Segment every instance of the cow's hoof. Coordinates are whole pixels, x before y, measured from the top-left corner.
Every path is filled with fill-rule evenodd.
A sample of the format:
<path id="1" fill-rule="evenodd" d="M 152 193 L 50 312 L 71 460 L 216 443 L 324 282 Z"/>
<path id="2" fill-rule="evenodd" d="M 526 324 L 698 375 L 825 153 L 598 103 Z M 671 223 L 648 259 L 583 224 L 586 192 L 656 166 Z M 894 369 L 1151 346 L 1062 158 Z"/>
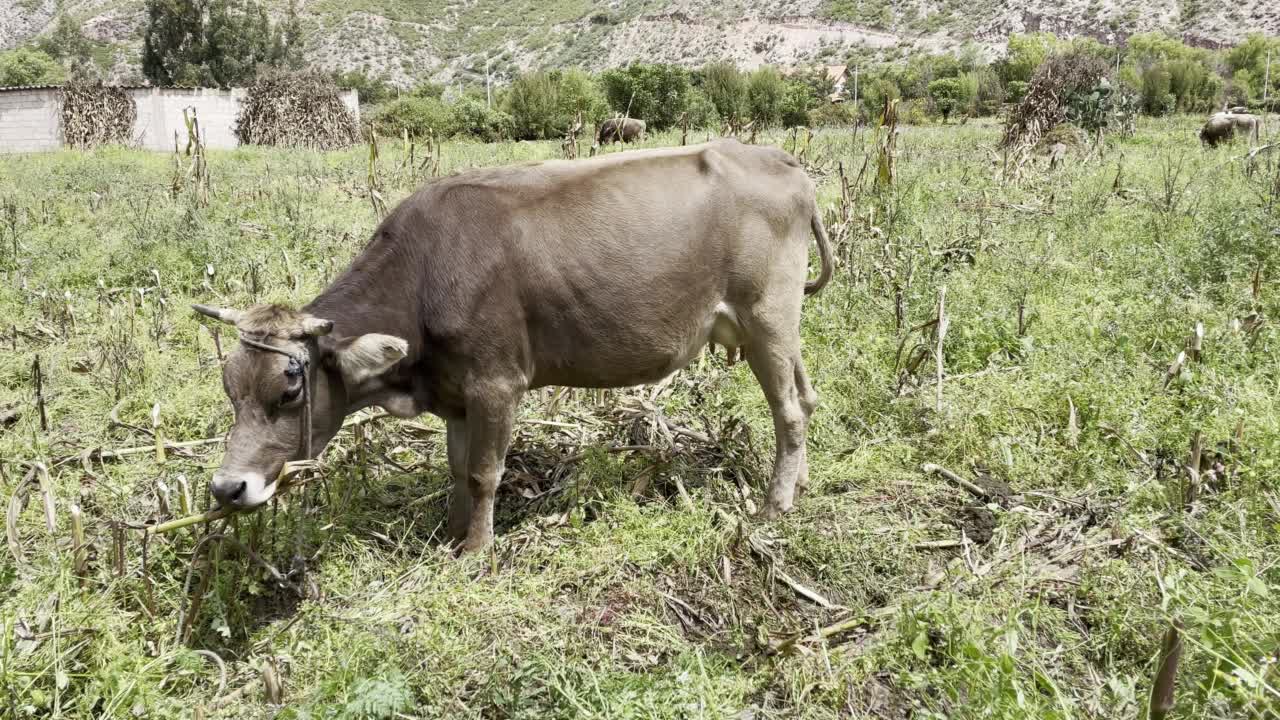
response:
<path id="1" fill-rule="evenodd" d="M 768 502 L 759 510 L 759 516 L 766 520 L 775 520 L 792 511 L 793 507 L 789 505 L 785 507 L 778 503 Z"/>
<path id="2" fill-rule="evenodd" d="M 458 554 L 463 557 L 473 555 L 488 549 L 492 541 L 492 538 L 487 538 L 477 542 L 465 541 L 458 547 Z"/>

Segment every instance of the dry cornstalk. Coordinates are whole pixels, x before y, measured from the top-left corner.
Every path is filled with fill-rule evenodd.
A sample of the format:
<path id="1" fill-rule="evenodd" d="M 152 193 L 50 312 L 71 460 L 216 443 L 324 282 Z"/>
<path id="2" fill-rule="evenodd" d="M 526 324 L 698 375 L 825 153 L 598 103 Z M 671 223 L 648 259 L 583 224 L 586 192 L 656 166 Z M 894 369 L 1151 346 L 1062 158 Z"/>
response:
<path id="1" fill-rule="evenodd" d="M 277 670 L 275 666 L 274 658 L 270 658 L 264 662 L 262 670 L 262 678 L 265 691 L 266 700 L 269 704 L 276 705 L 281 705 L 283 702 L 283 691 Z"/>
<path id="2" fill-rule="evenodd" d="M 171 520 L 147 527 L 144 531 L 145 536 L 167 533 L 199 523 L 210 522 L 230 516 L 234 512 L 224 508 L 218 508 L 199 514 Z M 303 471 L 315 468 L 317 464 L 313 461 L 287 462 L 277 480 L 281 492 L 302 482 L 289 481 Z"/>
<path id="3" fill-rule="evenodd" d="M 1178 669 L 1182 650 L 1180 632 L 1182 624 L 1176 619 L 1166 632 L 1163 639 L 1160 657 L 1157 667 L 1157 672 L 1152 686 L 1149 715 L 1151 720 L 1164 720 L 1173 709 L 1175 704 L 1174 694 Z"/>
<path id="4" fill-rule="evenodd" d="M 155 458 L 157 463 L 163 465 L 166 461 L 165 445 L 163 435 L 160 418 L 160 403 L 156 401 L 151 411 L 152 434 L 155 441 Z"/>
<path id="5" fill-rule="evenodd" d="M 43 374 L 41 369 L 40 358 L 37 354 L 33 360 L 32 373 L 35 392 L 36 403 L 40 421 L 40 427 L 42 432 L 48 432 L 48 427 L 45 400 L 43 392 Z"/>
<path id="6" fill-rule="evenodd" d="M 936 411 L 941 413 L 943 404 L 944 362 L 944 340 L 948 329 L 949 321 L 945 311 L 946 286 L 940 286 L 938 295 L 935 355 L 937 380 L 936 393 Z"/>
<path id="7" fill-rule="evenodd" d="M 924 463 L 920 469 L 927 474 L 937 474 L 981 499 L 990 499 L 990 493 L 980 486 L 939 465 L 932 463 Z"/>
<path id="8" fill-rule="evenodd" d="M 1172 380 L 1180 374 L 1187 360 L 1187 353 L 1184 351 L 1180 351 L 1166 371 L 1164 380 L 1163 387 L 1167 389 Z"/>
<path id="9" fill-rule="evenodd" d="M 191 515 L 194 505 L 189 483 L 187 479 L 184 475 L 179 475 L 177 479 L 179 506 L 180 511 L 184 516 Z"/>
<path id="10" fill-rule="evenodd" d="M 1187 483 L 1183 499 L 1186 507 L 1190 509 L 1191 505 L 1198 499 L 1201 485 L 1201 475 L 1200 471 L 1202 455 L 1202 436 L 1200 431 L 1196 430 L 1192 437 L 1188 458 L 1185 468 L 1187 476 Z"/>
<path id="11" fill-rule="evenodd" d="M 1078 441 L 1080 433 L 1077 410 L 1072 398 L 1068 397 L 1068 405 L 1069 411 L 1067 431 L 1067 439 L 1069 447 L 1074 448 L 1078 447 Z"/>
<path id="12" fill-rule="evenodd" d="M 69 510 L 71 521 L 73 545 L 73 571 L 76 576 L 82 576 L 84 572 L 87 558 L 87 547 L 85 541 L 81 508 L 73 503 Z"/>

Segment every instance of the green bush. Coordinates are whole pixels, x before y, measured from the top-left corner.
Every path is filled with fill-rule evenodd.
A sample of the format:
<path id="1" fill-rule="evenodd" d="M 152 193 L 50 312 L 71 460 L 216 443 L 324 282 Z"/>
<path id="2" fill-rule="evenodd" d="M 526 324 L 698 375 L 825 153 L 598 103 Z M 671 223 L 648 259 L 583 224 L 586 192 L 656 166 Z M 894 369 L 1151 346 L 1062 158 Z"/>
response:
<path id="1" fill-rule="evenodd" d="M 1025 84 L 1029 82 L 1037 69 L 1059 44 L 1058 38 L 1049 33 L 1016 34 L 1009 36 L 1006 56 L 995 64 L 996 72 L 1006 84 L 1017 82 Z"/>
<path id="2" fill-rule="evenodd" d="M 397 96 L 396 88 L 390 84 L 385 76 L 372 76 L 363 70 L 352 70 L 344 73 L 334 71 L 333 76 L 334 82 L 340 87 L 356 90 L 361 105 L 375 105 L 383 103 Z"/>
<path id="3" fill-rule="evenodd" d="M 968 96 L 968 112 L 974 115 L 987 116 L 998 113 L 1006 97 L 1006 92 L 996 73 L 991 68 L 982 68 L 962 74 L 961 80 L 965 85 Z"/>
<path id="4" fill-rule="evenodd" d="M 14 50 L 0 53 L 0 86 L 12 86 L 54 84 L 60 83 L 64 78 L 63 70 L 57 62 L 44 52 L 23 48 L 19 48 Z"/>
<path id="5" fill-rule="evenodd" d="M 838 127 L 851 126 L 857 123 L 860 118 L 857 105 L 851 102 L 833 103 L 823 101 L 807 113 L 807 122 L 810 127 Z"/>
<path id="6" fill-rule="evenodd" d="M 810 122 L 809 115 L 810 111 L 822 104 L 830 104 L 825 97 L 820 97 L 815 94 L 812 86 L 799 79 L 790 79 L 785 84 L 782 102 L 782 115 L 781 122 L 784 127 L 808 126 Z"/>
<path id="7" fill-rule="evenodd" d="M 1176 101 L 1176 96 L 1173 104 L 1169 102 L 1171 86 L 1171 74 L 1161 65 L 1154 65 L 1143 71 L 1140 77 L 1140 87 L 1142 108 L 1145 113 L 1152 115 L 1162 115 L 1172 111 Z"/>
<path id="8" fill-rule="evenodd" d="M 445 89 L 444 85 L 429 81 L 423 81 L 413 87 L 410 93 L 413 97 L 442 99 Z"/>
<path id="9" fill-rule="evenodd" d="M 1028 83 L 1024 81 L 1009 81 L 1005 87 L 1008 102 L 1018 103 L 1025 97 L 1028 87 Z"/>
<path id="10" fill-rule="evenodd" d="M 742 72 L 730 62 L 718 62 L 705 66 L 700 73 L 702 90 L 713 105 L 720 118 L 727 122 L 748 116 L 746 97 L 746 81 Z"/>
<path id="11" fill-rule="evenodd" d="M 929 96 L 938 112 L 942 115 L 944 123 L 948 120 L 951 114 L 957 110 L 965 107 L 967 103 L 966 92 L 964 85 L 959 78 L 943 78 L 929 82 L 928 89 Z"/>
<path id="12" fill-rule="evenodd" d="M 896 83 L 892 79 L 881 77 L 866 84 L 862 90 L 863 97 L 861 101 L 868 117 L 878 118 L 883 111 L 886 101 L 902 98 L 902 94 Z"/>
<path id="13" fill-rule="evenodd" d="M 663 64 L 636 64 L 624 68 L 607 70 L 600 77 L 610 110 L 646 121 L 651 131 L 661 131 L 676 124 L 691 102 L 693 89 L 688 71 L 679 67 Z"/>
<path id="14" fill-rule="evenodd" d="M 688 115 L 688 120 L 690 128 L 718 128 L 720 121 L 720 116 L 716 107 L 706 93 L 694 87 L 690 92 L 686 106 Z"/>
<path id="15" fill-rule="evenodd" d="M 440 138 L 448 137 L 457 133 L 459 129 L 452 109 L 438 98 L 410 97 L 398 98 L 384 106 L 374 117 L 372 121 L 375 131 L 382 135 L 399 136 L 406 128 L 410 135 L 416 138 L 424 137 L 430 132 Z"/>
<path id="16" fill-rule="evenodd" d="M 763 66 L 749 74 L 747 82 L 747 102 L 749 117 L 759 130 L 779 125 L 782 120 L 786 83 L 776 69 L 770 66 Z"/>
<path id="17" fill-rule="evenodd" d="M 538 72 L 518 76 L 506 92 L 502 106 L 512 122 L 513 136 L 517 139 L 543 139 L 562 136 L 574 121 L 578 113 L 582 113 L 584 123 L 597 122 L 606 112 L 603 96 L 591 77 L 578 70 Z"/>
<path id="18" fill-rule="evenodd" d="M 557 88 L 548 73 L 536 72 L 517 77 L 506 91 L 503 103 L 504 111 L 512 117 L 514 138 L 519 139 L 543 139 L 559 135 L 563 124 L 557 108 Z"/>
<path id="19" fill-rule="evenodd" d="M 449 107 L 453 117 L 453 126 L 458 134 L 464 134 L 485 142 L 495 142 L 511 136 L 513 125 L 511 116 L 500 110 L 488 107 L 485 101 L 471 97 L 462 97 Z"/>

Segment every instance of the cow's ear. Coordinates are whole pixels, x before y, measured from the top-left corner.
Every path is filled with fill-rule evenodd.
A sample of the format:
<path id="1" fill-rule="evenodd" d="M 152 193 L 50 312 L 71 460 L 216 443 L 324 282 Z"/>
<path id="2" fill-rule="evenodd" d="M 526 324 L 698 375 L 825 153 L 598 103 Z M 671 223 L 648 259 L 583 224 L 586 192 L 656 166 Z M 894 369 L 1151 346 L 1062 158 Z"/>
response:
<path id="1" fill-rule="evenodd" d="M 408 342 L 401 338 L 385 334 L 371 333 L 341 340 L 333 349 L 332 356 L 347 385 L 357 385 L 386 372 L 407 355 Z"/>

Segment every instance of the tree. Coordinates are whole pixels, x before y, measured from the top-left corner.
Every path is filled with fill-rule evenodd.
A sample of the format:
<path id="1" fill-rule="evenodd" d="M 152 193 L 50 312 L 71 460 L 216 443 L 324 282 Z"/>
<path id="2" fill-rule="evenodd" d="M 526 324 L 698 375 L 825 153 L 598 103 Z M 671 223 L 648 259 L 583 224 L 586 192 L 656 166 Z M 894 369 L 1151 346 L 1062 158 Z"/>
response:
<path id="1" fill-rule="evenodd" d="M 996 64 L 997 72 L 1005 83 L 1014 82 L 1029 82 L 1039 66 L 1059 44 L 1058 38 L 1050 33 L 1040 33 L 1020 34 L 1014 33 L 1009 38 L 1006 56 Z"/>
<path id="2" fill-rule="evenodd" d="M 563 135 L 581 112 L 584 122 L 596 122 L 607 113 L 604 97 L 592 78 L 579 70 L 549 71 L 541 71 L 518 76 L 508 90 L 502 104 L 506 113 L 510 116 L 514 137 L 521 139 L 544 139 Z"/>
<path id="3" fill-rule="evenodd" d="M 84 35 L 79 24 L 72 20 L 66 13 L 60 14 L 53 30 L 49 35 L 39 40 L 36 45 L 38 49 L 55 60 L 64 61 L 73 66 L 90 62 L 92 58 L 92 45 Z"/>
<path id="4" fill-rule="evenodd" d="M 776 69 L 770 66 L 762 66 L 750 74 L 747 83 L 747 102 L 751 120 L 759 130 L 775 126 L 781 123 L 783 114 L 783 103 L 786 87 L 783 79 Z"/>
<path id="5" fill-rule="evenodd" d="M 960 79 L 948 77 L 936 80 L 928 84 L 928 93 L 938 111 L 942 114 L 944 123 L 954 111 L 964 106 L 965 102 L 964 86 Z"/>
<path id="6" fill-rule="evenodd" d="M 146 8 L 148 19 L 144 33 L 143 54 L 143 74 L 155 85 L 209 85 L 225 87 L 250 82 L 261 68 L 301 63 L 301 31 L 295 8 L 291 5 L 290 16 L 282 28 L 273 28 L 264 8 L 258 0 L 147 0 Z"/>
<path id="7" fill-rule="evenodd" d="M 380 104 L 396 96 L 395 90 L 384 76 L 371 76 L 363 70 L 351 70 L 346 72 L 333 72 L 334 82 L 340 87 L 356 90 L 361 106 Z M 438 92 L 435 97 L 440 97 Z"/>
<path id="8" fill-rule="evenodd" d="M 155 85 L 196 84 L 200 64 L 204 61 L 205 46 L 203 29 L 207 0 L 147 0 L 146 9 L 148 21 L 144 33 L 142 60 L 143 74 Z"/>
<path id="9" fill-rule="evenodd" d="M 713 105 L 721 119 L 727 122 L 738 121 L 747 115 L 746 102 L 746 81 L 741 71 L 731 62 L 717 62 L 708 65 L 702 69 L 702 89 Z"/>
<path id="10" fill-rule="evenodd" d="M 651 130 L 658 131 L 674 126 L 693 100 L 693 90 L 688 71 L 682 68 L 665 64 L 636 64 L 624 68 L 607 70 L 601 76 L 601 82 L 611 110 L 631 117 L 645 120 Z"/>
<path id="11" fill-rule="evenodd" d="M 17 86 L 55 84 L 61 82 L 64 76 L 61 66 L 52 58 L 43 52 L 26 48 L 19 48 L 14 50 L 0 53 L 0 86 Z"/>
<path id="12" fill-rule="evenodd" d="M 785 84 L 781 107 L 782 113 L 781 120 L 783 127 L 809 126 L 809 112 L 827 100 L 816 95 L 811 85 L 799 79 L 789 79 Z"/>
<path id="13" fill-rule="evenodd" d="M 302 25 L 297 9 L 297 0 L 290 0 L 287 16 L 283 27 L 277 36 L 283 44 L 283 52 L 280 56 L 280 61 L 292 69 L 300 69 L 304 63 L 303 50 L 304 46 Z"/>
<path id="14" fill-rule="evenodd" d="M 253 79 L 259 66 L 280 66 L 284 58 L 283 44 L 273 31 L 265 8 L 255 0 L 211 0 L 205 31 L 205 57 L 201 74 L 201 83 L 224 87 L 248 83 Z"/>

